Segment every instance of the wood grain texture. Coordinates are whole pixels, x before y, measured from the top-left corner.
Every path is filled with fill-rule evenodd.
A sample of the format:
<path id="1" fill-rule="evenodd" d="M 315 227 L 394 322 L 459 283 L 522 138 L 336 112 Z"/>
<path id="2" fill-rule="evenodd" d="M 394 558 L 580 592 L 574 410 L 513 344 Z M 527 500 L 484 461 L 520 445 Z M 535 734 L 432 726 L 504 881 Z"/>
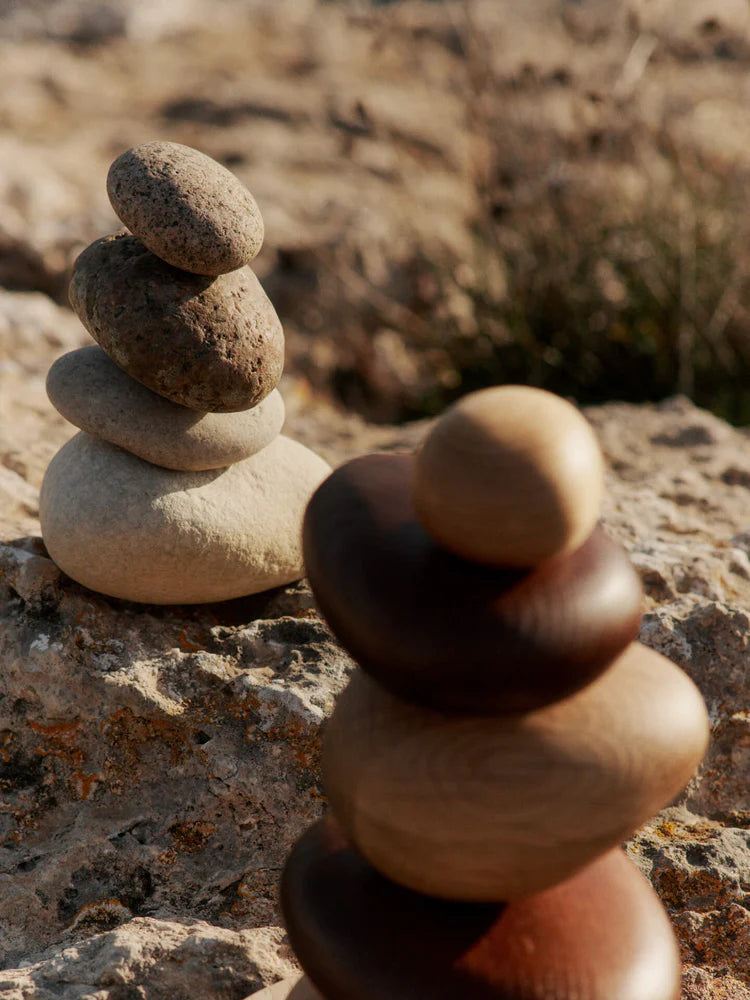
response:
<path id="1" fill-rule="evenodd" d="M 414 470 L 414 499 L 420 521 L 438 543 L 461 557 L 491 565 L 529 567 L 562 552 L 577 548 L 591 532 L 598 518 L 603 490 L 603 458 L 594 432 L 580 412 L 570 403 L 548 391 L 524 386 L 513 385 L 487 388 L 463 397 L 438 420 L 417 455 Z"/>
<path id="2" fill-rule="evenodd" d="M 337 637 L 366 671 L 400 697 L 436 708 L 469 712 L 519 712 L 563 698 L 593 680 L 637 635 L 641 612 L 641 584 L 624 551 L 597 528 L 579 549 L 530 571 L 489 568 L 455 557 L 437 545 L 417 522 L 410 491 L 413 459 L 410 455 L 372 455 L 353 460 L 336 470 L 315 493 L 307 509 L 304 527 L 304 556 L 308 576 L 322 612 Z"/>
<path id="3" fill-rule="evenodd" d="M 602 852 L 622 842 L 682 789 L 700 762 L 708 741 L 708 718 L 700 693 L 685 673 L 659 654 L 636 642 L 591 685 L 566 700 L 521 716 L 460 716 L 432 711 L 400 701 L 358 670 L 342 694 L 326 730 L 323 761 L 325 787 L 333 810 L 355 847 L 383 874 L 417 891 L 449 899 L 497 901 L 539 891 L 568 877 Z"/>
<path id="4" fill-rule="evenodd" d="M 399 886 L 380 875 L 346 842 L 340 829 L 330 817 L 311 828 L 291 851 L 282 880 L 282 905 L 290 941 L 308 975 L 329 1000 L 679 1000 L 680 965 L 677 947 L 666 913 L 647 881 L 618 849 L 606 853 L 569 880 L 549 890 L 508 904 L 469 904 L 430 899 Z"/>
<path id="5" fill-rule="evenodd" d="M 249 996 L 244 1000 L 325 1000 L 307 976 L 295 976 L 290 978 L 280 981 Z"/>

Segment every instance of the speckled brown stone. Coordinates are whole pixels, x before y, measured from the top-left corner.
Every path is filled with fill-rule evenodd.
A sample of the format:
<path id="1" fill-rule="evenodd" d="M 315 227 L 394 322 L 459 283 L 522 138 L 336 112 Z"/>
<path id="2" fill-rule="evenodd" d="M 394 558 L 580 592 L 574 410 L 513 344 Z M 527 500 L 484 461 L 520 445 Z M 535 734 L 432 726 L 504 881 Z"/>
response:
<path id="1" fill-rule="evenodd" d="M 247 267 L 213 278 L 189 273 L 166 264 L 130 234 L 119 233 L 96 240 L 76 259 L 70 289 L 70 301 L 83 324 L 108 355 L 133 378 L 172 401 L 201 411 L 228 412 L 253 407 L 276 387 L 283 369 L 283 333 L 279 319 L 254 273 Z"/>
<path id="2" fill-rule="evenodd" d="M 109 169 L 107 189 L 112 206 L 120 219 L 153 253 L 174 266 L 203 275 L 217 275 L 234 270 L 250 262 L 260 249 L 264 236 L 263 222 L 257 205 L 251 194 L 232 173 L 208 156 L 190 147 L 173 142 L 151 141 L 130 149 L 117 158 Z"/>

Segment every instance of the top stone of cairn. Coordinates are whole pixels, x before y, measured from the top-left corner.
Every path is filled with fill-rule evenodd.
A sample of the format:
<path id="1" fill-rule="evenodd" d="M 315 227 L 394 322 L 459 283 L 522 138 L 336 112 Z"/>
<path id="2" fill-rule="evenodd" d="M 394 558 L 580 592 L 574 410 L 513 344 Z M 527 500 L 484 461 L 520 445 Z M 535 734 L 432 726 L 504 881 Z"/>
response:
<path id="1" fill-rule="evenodd" d="M 436 424 L 415 458 L 413 496 L 418 517 L 426 531 L 439 545 L 465 559 L 495 566 L 527 568 L 582 545 L 598 520 L 603 490 L 603 460 L 593 429 L 573 405 L 550 392 L 523 386 L 500 386 L 472 393 L 453 405 Z"/>
<path id="2" fill-rule="evenodd" d="M 110 168 L 107 180 L 107 191 L 115 212 L 123 223 L 149 250 L 168 264 L 193 273 L 214 276 L 229 272 L 248 264 L 257 254 L 262 244 L 264 232 L 261 214 L 251 194 L 232 173 L 208 156 L 188 146 L 166 141 L 151 141 L 132 148 L 118 157 Z"/>

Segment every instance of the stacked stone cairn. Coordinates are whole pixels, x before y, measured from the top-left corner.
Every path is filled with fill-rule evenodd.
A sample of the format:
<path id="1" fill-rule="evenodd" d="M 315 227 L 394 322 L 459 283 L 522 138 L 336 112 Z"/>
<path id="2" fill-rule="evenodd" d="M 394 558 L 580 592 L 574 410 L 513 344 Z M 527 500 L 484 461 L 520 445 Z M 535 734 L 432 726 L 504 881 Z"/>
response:
<path id="1" fill-rule="evenodd" d="M 264 224 L 252 195 L 229 171 L 203 153 L 179 144 L 155 141 L 132 148 L 114 161 L 106 185 L 115 212 L 128 229 L 95 241 L 76 260 L 70 288 L 71 305 L 97 344 L 67 353 L 53 364 L 47 380 L 48 396 L 61 414 L 81 429 L 50 462 L 41 490 L 40 516 L 46 548 L 60 568 L 79 583 L 105 594 L 134 601 L 167 604 L 217 601 L 252 594 L 302 577 L 301 526 L 307 501 L 331 468 L 310 450 L 280 434 L 285 408 L 277 387 L 283 368 L 284 345 L 282 325 L 249 264 L 262 245 Z"/>
<path id="2" fill-rule="evenodd" d="M 416 456 L 392 454 L 361 457 L 337 469 L 316 492 L 305 515 L 304 544 L 307 571 L 319 605 L 337 637 L 361 665 L 338 702 L 324 737 L 323 772 L 331 809 L 292 849 L 282 880 L 282 901 L 289 937 L 307 976 L 266 989 L 265 999 L 408 1000 L 679 1000 L 680 956 L 666 913 L 654 891 L 621 849 L 621 843 L 683 788 L 703 757 L 709 733 L 705 705 L 692 681 L 670 661 L 636 641 L 641 611 L 641 585 L 626 555 L 597 525 L 603 488 L 603 462 L 594 433 L 573 405 L 547 392 L 509 385 L 465 396 L 438 421 Z"/>

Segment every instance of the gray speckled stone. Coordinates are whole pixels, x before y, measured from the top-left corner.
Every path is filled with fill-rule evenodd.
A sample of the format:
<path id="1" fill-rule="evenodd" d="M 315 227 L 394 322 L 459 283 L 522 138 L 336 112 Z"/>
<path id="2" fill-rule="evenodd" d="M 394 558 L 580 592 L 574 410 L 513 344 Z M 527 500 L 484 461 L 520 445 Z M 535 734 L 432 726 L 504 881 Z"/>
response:
<path id="1" fill-rule="evenodd" d="M 283 368 L 283 331 L 277 315 L 251 268 L 245 267 L 214 278 L 189 273 L 166 264 L 130 234 L 119 233 L 96 240 L 76 259 L 70 289 L 70 302 L 87 330 L 121 368 L 148 388 L 178 404 L 203 411 L 226 412 L 247 409 L 257 404 L 278 384 Z"/>
<path id="2" fill-rule="evenodd" d="M 326 462 L 304 446 L 281 435 L 258 454 L 219 471 L 177 472 L 156 467 L 111 444 L 80 431 L 54 456 L 46 473 L 40 493 L 40 518 L 44 542 L 51 557 L 66 574 L 92 590 L 133 601 L 166 604 L 214 602 L 252 594 L 299 579 L 304 572 L 301 548 L 301 522 L 310 496 L 331 470 Z"/>
<path id="3" fill-rule="evenodd" d="M 174 470 L 195 471 L 224 467 L 253 455 L 268 445 L 280 433 L 285 417 L 284 402 L 278 390 L 274 390 L 252 409 L 231 413 L 203 413 L 178 405 L 151 391 L 118 367 L 100 347 L 93 345 L 66 353 L 51 366 L 47 378 L 47 393 L 54 406 L 68 420 L 80 429 L 129 451 L 150 463 Z"/>
<path id="4" fill-rule="evenodd" d="M 156 255 L 176 267 L 204 275 L 217 275 L 231 271 L 250 262 L 260 249 L 264 234 L 263 223 L 258 207 L 250 193 L 233 174 L 210 157 L 188 146 L 166 141 L 151 141 L 126 151 L 113 162 L 107 178 L 107 190 L 114 210 L 123 223 Z"/>

